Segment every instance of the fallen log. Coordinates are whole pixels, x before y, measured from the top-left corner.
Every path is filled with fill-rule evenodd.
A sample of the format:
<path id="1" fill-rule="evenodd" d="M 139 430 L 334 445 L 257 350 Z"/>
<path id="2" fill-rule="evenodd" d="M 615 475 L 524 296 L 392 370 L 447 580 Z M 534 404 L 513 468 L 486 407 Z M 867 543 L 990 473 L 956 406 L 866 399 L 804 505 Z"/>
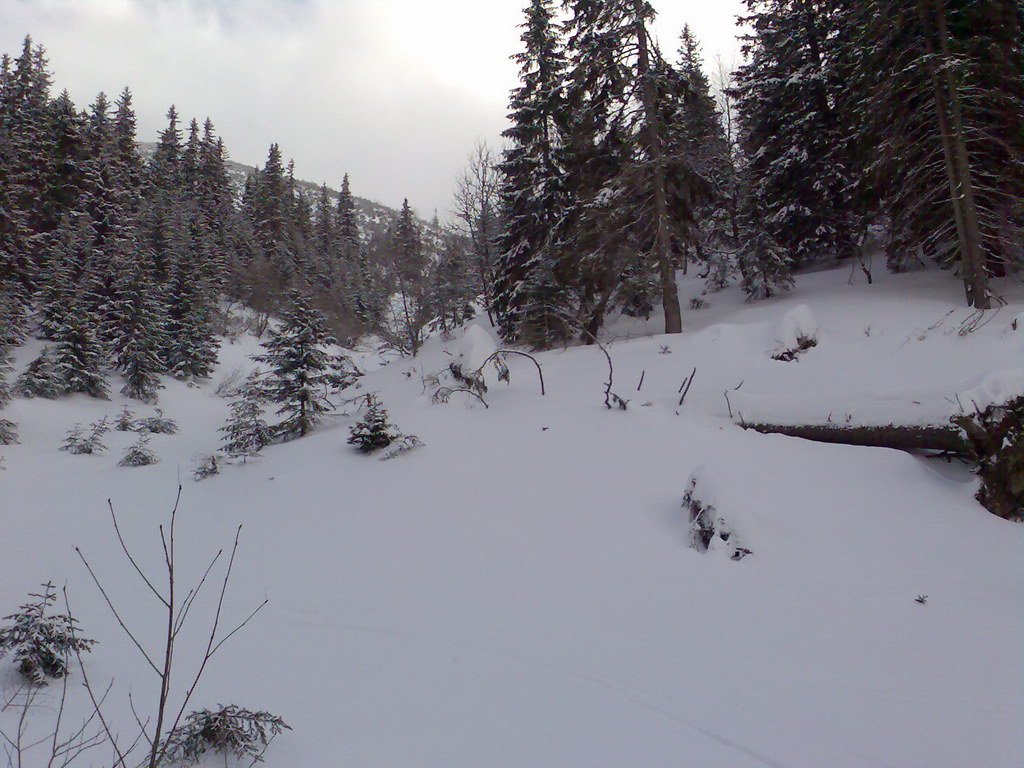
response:
<path id="1" fill-rule="evenodd" d="M 971 455 L 970 447 L 960 431 L 952 426 L 933 425 L 913 426 L 892 424 L 876 426 L 824 424 L 799 425 L 741 422 L 740 427 L 766 434 L 779 434 L 818 442 L 869 447 L 880 447 L 908 451 L 931 451 L 967 457 Z"/>

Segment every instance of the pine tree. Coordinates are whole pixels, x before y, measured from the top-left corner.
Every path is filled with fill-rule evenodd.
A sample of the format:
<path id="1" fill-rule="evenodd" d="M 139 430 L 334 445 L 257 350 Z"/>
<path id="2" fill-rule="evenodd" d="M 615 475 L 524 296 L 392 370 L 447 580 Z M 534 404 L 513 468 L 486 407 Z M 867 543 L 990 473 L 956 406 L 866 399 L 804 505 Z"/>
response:
<path id="1" fill-rule="evenodd" d="M 500 192 L 503 226 L 498 243 L 492 304 L 500 334 L 508 341 L 525 340 L 528 335 L 535 346 L 546 347 L 568 337 L 559 335 L 561 326 L 550 322 L 547 305 L 531 301 L 522 286 L 538 282 L 534 270 L 541 270 L 553 277 L 557 267 L 553 245 L 566 203 L 563 183 L 564 163 L 561 153 L 561 122 L 564 116 L 563 88 L 565 61 L 554 18 L 551 0 L 532 0 L 526 9 L 522 37 L 523 49 L 515 58 L 520 67 L 521 83 L 510 95 L 509 117 L 513 125 L 502 134 L 509 142 L 500 165 L 502 184 Z"/>
<path id="2" fill-rule="evenodd" d="M 96 398 L 109 399 L 107 393 L 108 384 L 105 375 L 106 363 L 102 348 L 91 329 L 96 321 L 85 312 L 70 313 L 64 324 L 55 333 L 54 369 L 62 384 L 63 392 L 68 393 L 80 392 Z"/>
<path id="3" fill-rule="evenodd" d="M 854 255 L 849 193 L 852 171 L 842 128 L 842 116 L 835 112 L 836 96 L 829 78 L 828 46 L 837 33 L 834 9 L 827 3 L 808 3 L 801 0 L 746 0 L 748 14 L 743 21 L 753 29 L 743 49 L 749 60 L 737 73 L 738 104 L 751 193 L 765 216 L 764 226 L 775 241 L 792 254 L 798 268 Z"/>
<path id="4" fill-rule="evenodd" d="M 39 598 L 36 602 L 21 606 L 20 612 L 3 618 L 8 624 L 0 628 L 0 656 L 11 653 L 21 675 L 36 685 L 45 685 L 48 678 L 59 679 L 68 674 L 68 658 L 73 653 L 89 652 L 96 641 L 82 637 L 81 630 L 74 618 L 64 614 L 47 614 L 57 599 L 56 589 L 52 584 L 46 583 L 42 594 L 31 593 L 29 597 Z"/>
<path id="5" fill-rule="evenodd" d="M 60 449 L 75 455 L 92 455 L 106 450 L 106 446 L 102 441 L 102 437 L 110 430 L 105 417 L 91 425 L 87 435 L 80 424 L 76 424 L 74 428 L 68 432 L 64 443 Z"/>
<path id="6" fill-rule="evenodd" d="M 322 315 L 310 305 L 306 297 L 296 290 L 288 293 L 288 309 L 283 312 L 280 326 L 270 329 L 268 339 L 263 345 L 266 352 L 252 359 L 270 366 L 265 382 L 264 392 L 269 401 L 279 406 L 276 412 L 285 418 L 273 427 L 275 435 L 285 439 L 306 436 L 332 407 L 325 396 L 332 356 L 322 348 L 334 342 L 326 328 L 326 322 Z"/>
<path id="7" fill-rule="evenodd" d="M 385 327 L 381 330 L 391 343 L 404 353 L 415 357 L 424 340 L 424 329 L 433 316 L 429 302 L 429 287 L 426 278 L 427 259 L 420 230 L 407 198 L 393 224 L 389 236 L 389 266 L 397 288 L 397 300 L 391 308 L 390 316 L 385 319 Z"/>
<path id="8" fill-rule="evenodd" d="M 679 61 L 675 71 L 678 81 L 669 93 L 671 139 L 668 149 L 683 161 L 700 181 L 700 187 L 705 193 L 696 202 L 694 213 L 694 241 L 683 245 L 693 247 L 697 258 L 703 265 L 709 290 L 720 290 L 728 284 L 733 267 L 731 257 L 737 248 L 737 205 L 736 172 L 721 115 L 704 70 L 698 42 L 687 24 L 680 35 Z M 684 271 L 688 259 L 684 252 Z"/>
<path id="9" fill-rule="evenodd" d="M 592 344 L 607 313 L 613 306 L 636 304 L 639 297 L 631 295 L 630 287 L 647 283 L 645 272 L 655 277 L 668 333 L 681 332 L 681 315 L 675 278 L 680 244 L 694 240 L 694 201 L 707 192 L 685 154 L 676 150 L 677 133 L 669 109 L 673 94 L 684 85 L 662 58 L 647 29 L 655 11 L 646 0 L 617 0 L 600 3 L 578 0 L 566 4 L 571 8 L 566 46 L 569 65 L 566 88 L 567 122 L 565 134 L 571 201 L 559 249 L 568 254 L 579 254 L 573 277 L 584 338 Z"/>
<path id="10" fill-rule="evenodd" d="M 166 370 L 159 354 L 164 335 L 164 329 L 160 306 L 154 297 L 154 287 L 138 266 L 121 276 L 115 288 L 115 296 L 105 305 L 103 334 L 112 353 L 114 366 L 122 372 L 125 382 L 121 393 L 127 397 L 150 403 L 156 402 L 158 390 L 164 388 L 158 376 Z"/>
<path id="11" fill-rule="evenodd" d="M 173 265 L 171 277 L 166 287 L 167 299 L 167 316 L 165 326 L 165 343 L 163 349 L 163 359 L 168 371 L 177 378 L 185 380 L 200 380 L 208 378 L 212 373 L 217 361 L 218 340 L 215 332 L 213 320 L 217 291 L 212 281 L 198 270 L 196 262 L 191 259 L 180 259 Z"/>
<path id="12" fill-rule="evenodd" d="M 257 457 L 263 448 L 271 441 L 272 435 L 269 427 L 262 417 L 261 388 L 257 373 L 253 372 L 249 376 L 241 390 L 239 397 L 231 403 L 229 419 L 226 425 L 219 430 L 225 434 L 221 449 L 224 453 L 233 458 L 241 457 L 244 463 L 247 457 Z"/>
<path id="13" fill-rule="evenodd" d="M 883 215 L 890 230 L 889 264 L 902 269 L 919 252 L 943 265 L 960 269 L 969 303 L 980 308 L 990 305 L 988 276 L 1004 274 L 1024 261 L 1022 202 L 1024 198 L 1024 67 L 1024 7 L 1010 0 L 974 3 L 925 0 L 874 0 L 845 8 L 840 16 L 845 28 L 835 67 L 852 120 L 849 142 L 864 159 L 858 200 L 866 218 Z"/>
<path id="14" fill-rule="evenodd" d="M 350 436 L 346 442 L 356 446 L 362 453 L 370 453 L 381 448 L 387 447 L 399 437 L 398 433 L 388 419 L 388 414 L 377 397 L 371 395 L 367 398 L 368 402 L 367 408 L 363 418 L 350 428 Z"/>
<path id="15" fill-rule="evenodd" d="M 138 438 L 135 443 L 129 446 L 118 465 L 124 467 L 137 467 L 150 465 L 158 462 L 159 458 L 156 455 L 148 446 L 151 437 L 146 433 L 140 433 Z"/>
<path id="16" fill-rule="evenodd" d="M 30 363 L 26 369 L 18 378 L 14 387 L 15 394 L 30 399 L 36 397 L 51 399 L 58 397 L 64 390 L 64 385 L 56 370 L 52 350 L 45 346 L 41 353 Z"/>

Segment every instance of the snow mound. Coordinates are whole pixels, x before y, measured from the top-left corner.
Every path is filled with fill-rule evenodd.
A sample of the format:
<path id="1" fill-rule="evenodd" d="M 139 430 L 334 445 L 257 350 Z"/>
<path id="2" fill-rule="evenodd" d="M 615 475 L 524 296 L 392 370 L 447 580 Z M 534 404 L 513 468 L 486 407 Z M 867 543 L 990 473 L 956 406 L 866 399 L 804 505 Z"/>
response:
<path id="1" fill-rule="evenodd" d="M 817 340 L 819 335 L 819 327 L 817 321 L 809 308 L 806 304 L 800 304 L 786 312 L 779 322 L 776 334 L 779 341 L 784 349 L 794 349 L 800 345 L 801 340 Z"/>
<path id="2" fill-rule="evenodd" d="M 742 507 L 732 499 L 728 491 L 728 485 L 718 473 L 706 465 L 701 465 L 695 469 L 689 480 L 683 502 L 683 506 L 690 516 L 691 545 L 695 550 L 738 561 L 753 553 L 740 538 L 739 530 L 749 531 L 753 526 L 749 513 L 744 512 Z"/>
<path id="3" fill-rule="evenodd" d="M 959 401 L 965 409 L 972 409 L 983 410 L 992 405 L 1002 405 L 1024 394 L 1024 368 L 1006 368 L 994 372 L 985 377 L 977 386 L 958 394 Z"/>
<path id="4" fill-rule="evenodd" d="M 474 324 L 468 327 L 459 343 L 456 355 L 457 360 L 463 371 L 468 373 L 477 371 L 498 348 L 494 339 L 483 327 Z"/>

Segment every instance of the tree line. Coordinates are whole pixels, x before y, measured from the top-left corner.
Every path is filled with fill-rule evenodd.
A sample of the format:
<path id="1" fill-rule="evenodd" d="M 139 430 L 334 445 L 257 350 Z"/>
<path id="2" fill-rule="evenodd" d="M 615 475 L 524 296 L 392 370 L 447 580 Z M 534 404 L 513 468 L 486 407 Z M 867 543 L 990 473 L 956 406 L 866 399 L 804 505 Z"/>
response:
<path id="1" fill-rule="evenodd" d="M 302 295 L 327 317 L 334 338 L 352 340 L 367 332 L 378 333 L 406 352 L 415 352 L 430 321 L 445 328 L 464 317 L 475 287 L 464 237 L 456 232 L 426 232 L 407 202 L 383 228 L 362 222 L 346 175 L 336 196 L 323 185 L 315 196 L 300 189 L 277 144 L 271 144 L 265 164 L 247 177 L 242 190 L 233 185 L 227 167 L 227 152 L 211 121 L 183 123 L 173 105 L 152 153 L 140 154 L 131 92 L 126 88 L 112 104 L 103 92 L 84 111 L 77 108 L 66 91 L 54 96 L 45 50 L 26 37 L 20 55 L 0 57 L 0 370 L 7 372 L 10 350 L 30 333 L 50 343 L 21 381 L 26 393 L 53 396 L 73 391 L 106 397 L 106 372 L 118 371 L 125 380 L 125 395 L 147 402 L 155 401 L 161 375 L 203 380 L 212 372 L 224 327 L 223 301 L 237 301 L 265 315 L 288 312 L 291 295 Z"/>
<path id="2" fill-rule="evenodd" d="M 738 280 L 751 299 L 787 290 L 796 271 L 859 259 L 874 246 L 885 250 L 888 269 L 900 271 L 928 264 L 954 270 L 963 279 L 967 303 L 982 310 L 993 304 L 990 278 L 1010 274 L 1024 263 L 1024 6 L 1014 0 L 870 0 L 861 4 L 824 0 L 746 0 L 743 66 L 723 77 L 717 101 L 703 68 L 698 43 L 685 27 L 674 59 L 662 53 L 649 29 L 655 12 L 647 0 L 530 0 L 522 27 L 519 86 L 511 94 L 506 149 L 500 162 L 503 226 L 498 238 L 491 301 L 504 337 L 543 347 L 575 338 L 592 339 L 612 309 L 647 315 L 661 302 L 667 333 L 682 330 L 675 272 L 695 265 L 713 290 Z"/>

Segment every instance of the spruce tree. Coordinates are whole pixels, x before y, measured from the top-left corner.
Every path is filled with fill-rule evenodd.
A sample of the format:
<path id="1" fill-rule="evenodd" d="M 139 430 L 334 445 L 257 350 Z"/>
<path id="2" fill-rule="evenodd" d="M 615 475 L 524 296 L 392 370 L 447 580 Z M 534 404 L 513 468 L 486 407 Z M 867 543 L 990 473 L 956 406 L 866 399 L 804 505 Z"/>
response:
<path id="1" fill-rule="evenodd" d="M 159 458 L 148 446 L 151 437 L 146 433 L 140 433 L 136 442 L 129 447 L 118 463 L 119 466 L 126 467 L 137 467 L 150 465 L 158 462 Z"/>
<path id="2" fill-rule="evenodd" d="M 393 425 L 389 421 L 388 414 L 377 397 L 370 395 L 368 399 L 368 405 L 363 418 L 350 428 L 350 436 L 347 441 L 363 453 L 370 453 L 381 448 L 386 447 L 396 440 L 399 436 Z"/>
<path id="3" fill-rule="evenodd" d="M 116 368 L 122 372 L 125 384 L 120 392 L 127 397 L 147 403 L 156 403 L 158 390 L 164 388 L 158 376 L 166 370 L 159 354 L 164 336 L 164 327 L 160 304 L 154 299 L 155 288 L 137 265 L 129 273 L 122 275 L 115 288 L 115 294 L 105 307 L 103 334 L 107 341 Z"/>
<path id="4" fill-rule="evenodd" d="M 390 229 L 388 248 L 391 273 L 397 288 L 397 304 L 386 321 L 386 328 L 382 329 L 392 343 L 405 354 L 415 356 L 424 340 L 424 328 L 432 317 L 429 285 L 426 276 L 427 258 L 422 239 L 422 235 L 407 198 Z"/>
<path id="5" fill-rule="evenodd" d="M 755 206 L 764 212 L 764 227 L 775 241 L 790 252 L 798 268 L 854 255 L 849 189 L 854 173 L 843 137 L 842 116 L 836 112 L 837 94 L 829 76 L 829 46 L 838 31 L 833 5 L 807 3 L 800 0 L 746 0 L 747 15 L 743 20 L 753 31 L 745 39 L 744 52 L 750 59 L 737 72 L 737 94 L 751 193 L 756 199 Z"/>
<path id="6" fill-rule="evenodd" d="M 51 349 L 47 345 L 37 357 L 30 362 L 25 371 L 21 373 L 17 379 L 13 390 L 15 394 L 30 399 L 36 397 L 51 399 L 58 397 L 63 392 L 63 383 L 56 370 Z"/>
<path id="7" fill-rule="evenodd" d="M 563 89 L 565 62 L 551 0 L 531 0 L 526 9 L 521 38 L 523 50 L 514 57 L 520 68 L 520 84 L 510 94 L 509 115 L 512 125 L 502 134 L 509 142 L 500 165 L 502 184 L 500 192 L 503 226 L 498 242 L 492 304 L 499 331 L 507 341 L 523 340 L 544 348 L 566 338 L 560 326 L 549 323 L 548 306 L 531 301 L 522 286 L 538 280 L 534 270 L 540 270 L 553 277 L 557 267 L 553 244 L 565 204 L 563 180 L 564 164 L 561 155 L 560 124 L 564 116 Z"/>
<path id="8" fill-rule="evenodd" d="M 278 406 L 277 413 L 285 418 L 273 427 L 275 436 L 285 439 L 306 436 L 332 407 L 326 396 L 332 356 L 323 349 L 333 342 L 321 313 L 312 307 L 304 295 L 296 290 L 288 293 L 288 307 L 282 314 L 280 326 L 270 328 L 267 341 L 263 343 L 265 353 L 252 358 L 271 367 L 265 378 L 264 392 L 268 400 Z"/>
<path id="9" fill-rule="evenodd" d="M 95 398 L 109 399 L 107 394 L 108 384 L 105 376 L 106 362 L 103 350 L 92 329 L 96 323 L 95 318 L 85 312 L 71 312 L 54 336 L 55 344 L 53 359 L 54 369 L 60 381 L 64 393 L 83 393 Z"/>
<path id="10" fill-rule="evenodd" d="M 889 226 L 889 266 L 902 270 L 921 253 L 928 259 L 960 270 L 968 303 L 980 308 L 990 305 L 988 276 L 1001 276 L 1023 263 L 1024 195 L 1024 95 L 1024 51 L 1020 40 L 1024 31 L 1024 8 L 1011 0 L 994 0 L 982 4 L 928 0 L 874 0 L 844 8 L 840 15 L 844 28 L 836 59 L 836 76 L 846 87 L 840 92 L 852 118 L 848 140 L 862 158 L 864 170 L 858 181 L 858 202 L 866 219 L 880 218 Z"/>
<path id="11" fill-rule="evenodd" d="M 230 457 L 235 458 L 241 457 L 244 463 L 247 457 L 257 457 L 260 452 L 271 440 L 271 430 L 262 417 L 261 388 L 257 373 L 253 371 L 247 379 L 238 396 L 231 404 L 228 422 L 219 430 L 225 434 L 221 450 Z"/>

